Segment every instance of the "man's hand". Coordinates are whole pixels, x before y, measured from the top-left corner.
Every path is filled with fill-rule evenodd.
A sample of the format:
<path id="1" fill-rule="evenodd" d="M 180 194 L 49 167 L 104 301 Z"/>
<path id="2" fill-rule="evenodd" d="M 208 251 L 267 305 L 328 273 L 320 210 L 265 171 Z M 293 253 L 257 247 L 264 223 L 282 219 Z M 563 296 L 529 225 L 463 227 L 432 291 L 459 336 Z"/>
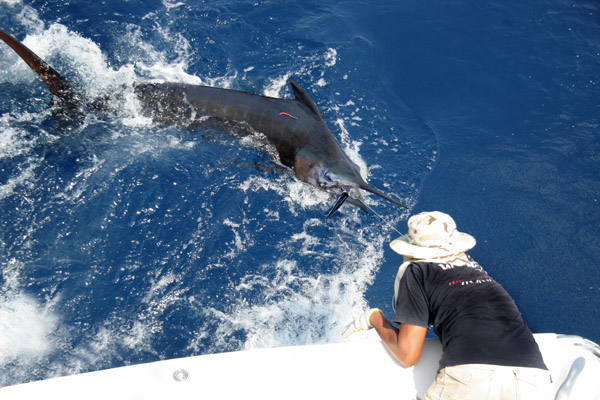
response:
<path id="1" fill-rule="evenodd" d="M 345 327 L 341 334 L 345 338 L 349 337 L 352 334 L 359 331 L 368 330 L 374 327 L 373 326 L 370 320 L 371 315 L 377 312 L 381 313 L 381 310 L 377 308 L 371 308 L 363 313 L 353 321 Z"/>

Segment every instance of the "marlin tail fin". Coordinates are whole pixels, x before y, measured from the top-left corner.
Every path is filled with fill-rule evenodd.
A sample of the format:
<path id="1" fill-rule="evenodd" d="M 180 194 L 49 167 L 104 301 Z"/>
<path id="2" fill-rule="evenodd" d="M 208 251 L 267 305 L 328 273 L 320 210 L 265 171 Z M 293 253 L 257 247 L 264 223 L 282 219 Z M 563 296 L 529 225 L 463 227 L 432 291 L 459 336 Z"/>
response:
<path id="1" fill-rule="evenodd" d="M 11 35 L 0 29 L 0 38 L 9 46 L 39 75 L 42 80 L 48 87 L 53 95 L 60 100 L 62 107 L 70 110 L 74 110 L 79 102 L 77 98 L 77 92 L 73 86 L 67 81 L 55 70 L 48 64 L 27 47 Z"/>

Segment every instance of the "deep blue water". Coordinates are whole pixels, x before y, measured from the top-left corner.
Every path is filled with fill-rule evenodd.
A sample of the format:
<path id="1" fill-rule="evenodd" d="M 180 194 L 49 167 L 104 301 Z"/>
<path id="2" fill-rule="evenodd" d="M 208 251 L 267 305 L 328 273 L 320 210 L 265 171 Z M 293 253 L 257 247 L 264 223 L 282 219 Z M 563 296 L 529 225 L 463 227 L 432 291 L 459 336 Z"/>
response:
<path id="1" fill-rule="evenodd" d="M 456 2 L 268 1 L 52 1 L 0 0 L 0 24 L 91 95 L 110 97 L 111 111 L 87 115 L 85 123 L 66 133 L 53 117 L 46 88 L 7 46 L 0 45 L 0 385 L 161 359 L 250 348 L 340 341 L 340 329 L 366 306 L 378 306 L 390 317 L 392 284 L 400 258 L 388 248 L 388 242 L 404 229 L 408 212 L 370 195 L 368 204 L 391 225 L 346 205 L 334 218 L 323 218 L 332 199 L 295 179 L 292 173 L 276 163 L 263 146 L 211 129 L 188 130 L 154 125 L 140 116 L 130 88 L 134 81 L 174 81 L 207 84 L 291 98 L 285 79 L 290 76 L 307 88 L 349 155 L 361 166 L 370 183 L 408 202 L 412 213 L 436 209 L 452 214 L 460 228 L 479 239 L 471 254 L 512 294 L 533 331 L 577 334 L 600 343 L 600 127 L 600 11 L 597 1 Z"/>

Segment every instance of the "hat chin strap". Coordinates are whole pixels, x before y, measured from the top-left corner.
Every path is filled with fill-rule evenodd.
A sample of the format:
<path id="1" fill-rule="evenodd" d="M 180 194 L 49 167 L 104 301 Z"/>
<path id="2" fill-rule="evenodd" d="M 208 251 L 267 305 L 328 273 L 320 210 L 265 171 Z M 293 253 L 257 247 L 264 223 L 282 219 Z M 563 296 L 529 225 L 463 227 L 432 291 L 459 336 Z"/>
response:
<path id="1" fill-rule="evenodd" d="M 413 262 L 413 260 L 405 256 L 404 258 L 405 260 L 403 264 L 399 267 L 394 283 L 394 292 L 393 305 L 394 309 L 400 294 L 400 282 L 405 272 L 407 267 Z"/>

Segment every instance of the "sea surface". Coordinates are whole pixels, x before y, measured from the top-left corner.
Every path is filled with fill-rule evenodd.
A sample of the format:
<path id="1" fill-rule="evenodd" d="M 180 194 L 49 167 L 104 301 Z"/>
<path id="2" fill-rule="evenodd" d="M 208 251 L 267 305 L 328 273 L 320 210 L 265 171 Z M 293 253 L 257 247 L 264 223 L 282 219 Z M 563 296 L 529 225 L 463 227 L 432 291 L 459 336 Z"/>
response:
<path id="1" fill-rule="evenodd" d="M 469 253 L 512 294 L 533 332 L 573 333 L 600 343 L 600 7 L 598 1 L 335 1 L 321 0 L 115 1 L 0 0 L 0 27 L 18 38 L 90 96 L 104 98 L 109 110 L 88 113 L 80 125 L 65 127 L 55 117 L 46 86 L 6 45 L 0 43 L 0 386 L 162 359 L 254 348 L 338 342 L 343 326 L 368 307 L 379 307 L 391 318 L 392 283 L 401 258 L 388 248 L 389 241 L 405 231 L 408 216 L 424 210 L 441 210 L 455 217 L 459 230 L 474 234 L 479 244 Z M 143 117 L 131 89 L 134 82 L 182 82 L 211 85 L 291 99 L 290 77 L 309 91 L 335 136 L 371 184 L 409 204 L 410 211 L 368 195 L 369 215 L 347 204 L 331 218 L 324 217 L 333 199 L 298 180 L 274 158 L 268 148 L 250 138 L 240 139 L 225 130 L 160 126 Z"/>

